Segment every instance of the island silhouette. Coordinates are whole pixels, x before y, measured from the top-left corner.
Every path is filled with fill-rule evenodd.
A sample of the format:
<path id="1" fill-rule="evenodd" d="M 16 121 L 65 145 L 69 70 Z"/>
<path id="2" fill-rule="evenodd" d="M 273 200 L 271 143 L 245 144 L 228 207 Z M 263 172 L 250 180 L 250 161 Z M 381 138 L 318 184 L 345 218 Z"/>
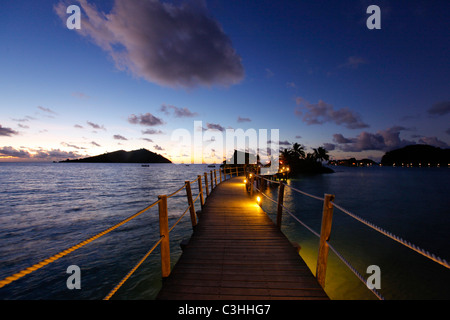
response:
<path id="1" fill-rule="evenodd" d="M 59 162 L 74 162 L 97 163 L 173 163 L 168 159 L 161 155 L 142 148 L 138 150 L 128 151 L 120 150 L 95 156 L 78 159 L 68 159 Z"/>

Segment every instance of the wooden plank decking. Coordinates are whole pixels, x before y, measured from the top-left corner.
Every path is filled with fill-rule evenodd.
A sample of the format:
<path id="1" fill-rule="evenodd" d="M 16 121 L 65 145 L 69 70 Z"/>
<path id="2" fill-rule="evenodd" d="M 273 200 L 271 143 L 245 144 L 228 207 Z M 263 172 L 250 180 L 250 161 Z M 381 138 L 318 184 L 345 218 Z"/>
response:
<path id="1" fill-rule="evenodd" d="M 326 294 L 292 245 L 257 204 L 246 193 L 243 181 L 244 177 L 235 177 L 218 185 L 208 198 L 191 239 L 169 277 L 165 279 L 157 299 L 176 300 L 216 300 L 249 299 L 253 300 L 290 299 L 328 299 Z"/>

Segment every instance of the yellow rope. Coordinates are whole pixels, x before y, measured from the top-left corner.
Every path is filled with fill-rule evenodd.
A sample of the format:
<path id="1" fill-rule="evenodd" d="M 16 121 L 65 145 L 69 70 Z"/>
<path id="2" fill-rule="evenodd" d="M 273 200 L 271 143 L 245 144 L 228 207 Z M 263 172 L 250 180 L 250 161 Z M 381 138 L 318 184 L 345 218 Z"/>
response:
<path id="1" fill-rule="evenodd" d="M 146 208 L 138 212 L 126 219 L 111 227 L 88 239 L 57 254 L 19 272 L 0 281 L 0 288 L 4 287 L 12 282 L 17 280 L 49 264 L 82 247 L 106 234 L 110 232 L 129 221 L 135 218 L 152 207 L 157 204 L 161 200 L 158 200 Z"/>
<path id="2" fill-rule="evenodd" d="M 161 242 L 163 240 L 164 236 L 162 236 L 158 242 L 148 251 L 145 255 L 134 267 L 116 286 L 103 300 L 109 300 L 117 291 L 129 278 L 146 259 Z"/>

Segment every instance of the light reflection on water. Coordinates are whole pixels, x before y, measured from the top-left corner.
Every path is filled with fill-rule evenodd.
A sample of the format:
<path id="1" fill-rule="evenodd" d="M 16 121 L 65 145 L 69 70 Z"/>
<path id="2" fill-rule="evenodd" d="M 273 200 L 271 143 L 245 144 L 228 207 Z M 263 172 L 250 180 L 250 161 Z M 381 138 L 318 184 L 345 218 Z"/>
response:
<path id="1" fill-rule="evenodd" d="M 200 174 L 212 170 L 205 165 L 189 165 L 156 164 L 145 167 L 135 164 L 0 164 L 0 259 L 0 279 L 8 276 L 88 238 L 126 218 L 157 200 L 157 195 L 174 192 L 187 180 L 193 180 Z M 318 196 L 328 193 L 336 195 L 336 203 L 375 224 L 447 260 L 450 256 L 449 239 L 449 171 L 445 169 L 426 168 L 339 168 L 335 174 L 303 177 L 289 180 L 290 185 Z M 159 238 L 158 211 L 155 207 L 107 235 L 0 290 L 0 299 L 102 299 L 122 278 Z M 446 286 L 450 279 L 448 270 L 370 229 L 335 209 L 330 243 L 364 276 L 367 266 L 373 264 L 380 266 L 382 274 L 381 293 L 387 299 L 448 299 L 450 295 Z M 113 299 L 154 299 L 161 285 L 159 254 L 158 248 L 116 294 Z M 334 299 L 370 299 L 375 298 L 331 252 L 326 287 L 327 293 Z M 302 246 L 301 254 L 314 273 L 317 256 L 318 239 L 286 214 L 283 217 L 283 231 L 293 242 L 297 242 Z M 322 202 L 296 195 L 286 186 L 285 191 L 285 206 L 316 231 L 320 230 Z M 174 264 L 181 251 L 178 244 L 191 235 L 190 219 L 188 214 L 170 235 Z M 82 290 L 70 290 L 66 289 L 67 267 L 73 264 L 80 266 L 82 274 Z M 183 191 L 169 200 L 170 226 L 186 208 L 186 197 Z M 263 198 L 263 207 L 274 219 L 275 208 Z M 276 200 L 277 188 L 267 189 L 269 196 Z M 193 183 L 192 190 L 194 197 L 198 194 L 197 183 Z"/>
<path id="2" fill-rule="evenodd" d="M 287 184 L 322 198 L 325 193 L 336 194 L 335 203 L 382 228 L 448 261 L 450 256 L 449 240 L 450 214 L 449 208 L 450 202 L 448 196 L 450 171 L 444 168 L 338 168 L 333 175 L 307 176 L 289 180 Z M 381 294 L 387 299 L 450 299 L 450 293 L 447 286 L 450 279 L 449 270 L 362 224 L 335 208 L 330 242 L 358 272 L 366 278 L 371 275 L 366 272 L 368 265 L 378 265 L 381 270 Z M 326 291 L 333 299 L 377 299 L 330 250 L 329 267 L 327 271 Z M 285 205 L 298 218 L 320 234 L 322 202 L 295 193 L 289 188 L 285 186 Z M 318 247 L 318 238 L 285 213 L 283 219 L 283 231 L 291 240 L 299 243 L 302 248 L 300 254 L 315 274 Z M 267 200 L 262 207 L 275 219 L 276 207 Z M 266 190 L 273 200 L 277 197 L 278 187 Z"/>

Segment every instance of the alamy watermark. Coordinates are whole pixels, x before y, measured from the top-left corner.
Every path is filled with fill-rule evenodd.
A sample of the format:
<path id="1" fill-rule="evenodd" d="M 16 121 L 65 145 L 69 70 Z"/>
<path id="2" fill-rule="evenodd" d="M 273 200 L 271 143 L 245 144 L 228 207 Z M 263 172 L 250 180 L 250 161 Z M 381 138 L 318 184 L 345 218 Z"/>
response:
<path id="1" fill-rule="evenodd" d="M 79 6 L 75 5 L 70 5 L 69 7 L 68 5 L 66 12 L 67 14 L 71 14 L 68 18 L 66 22 L 66 24 L 67 28 L 71 30 L 74 29 L 81 29 L 81 11 Z"/>
<path id="2" fill-rule="evenodd" d="M 375 5 L 371 5 L 367 8 L 366 12 L 367 14 L 371 14 L 368 18 L 366 22 L 366 25 L 369 30 L 377 29 L 381 29 L 381 10 L 379 6 Z"/>
<path id="3" fill-rule="evenodd" d="M 81 11 L 79 6 L 75 5 L 71 5 L 67 7 L 66 13 L 70 15 L 66 22 L 67 28 L 71 30 L 76 29 L 81 29 Z M 372 14 L 368 18 L 366 22 L 367 28 L 371 30 L 376 29 L 381 29 L 381 10 L 379 6 L 375 5 L 369 5 L 366 11 L 367 14 Z"/>
<path id="4" fill-rule="evenodd" d="M 67 268 L 66 273 L 71 274 L 68 278 L 66 282 L 66 285 L 69 290 L 77 289 L 81 289 L 81 271 L 79 266 L 75 265 L 71 265 Z"/>
<path id="5" fill-rule="evenodd" d="M 371 265 L 367 267 L 366 272 L 366 273 L 371 274 L 367 279 L 366 282 L 366 286 L 370 289 L 381 289 L 381 270 L 379 266 L 375 265 Z"/>
<path id="6" fill-rule="evenodd" d="M 206 156 L 211 156 L 215 159 L 231 164 L 237 165 L 244 164 L 262 164 L 261 170 L 261 174 L 269 174 L 278 172 L 279 166 L 279 129 L 270 129 L 270 136 L 268 129 L 255 129 L 251 128 L 244 131 L 243 129 L 224 129 L 204 128 L 202 121 L 194 121 L 193 132 L 183 128 L 175 129 L 171 135 L 171 140 L 177 144 L 174 149 L 179 153 L 174 157 L 179 157 L 190 158 L 190 163 L 205 163 Z"/>

